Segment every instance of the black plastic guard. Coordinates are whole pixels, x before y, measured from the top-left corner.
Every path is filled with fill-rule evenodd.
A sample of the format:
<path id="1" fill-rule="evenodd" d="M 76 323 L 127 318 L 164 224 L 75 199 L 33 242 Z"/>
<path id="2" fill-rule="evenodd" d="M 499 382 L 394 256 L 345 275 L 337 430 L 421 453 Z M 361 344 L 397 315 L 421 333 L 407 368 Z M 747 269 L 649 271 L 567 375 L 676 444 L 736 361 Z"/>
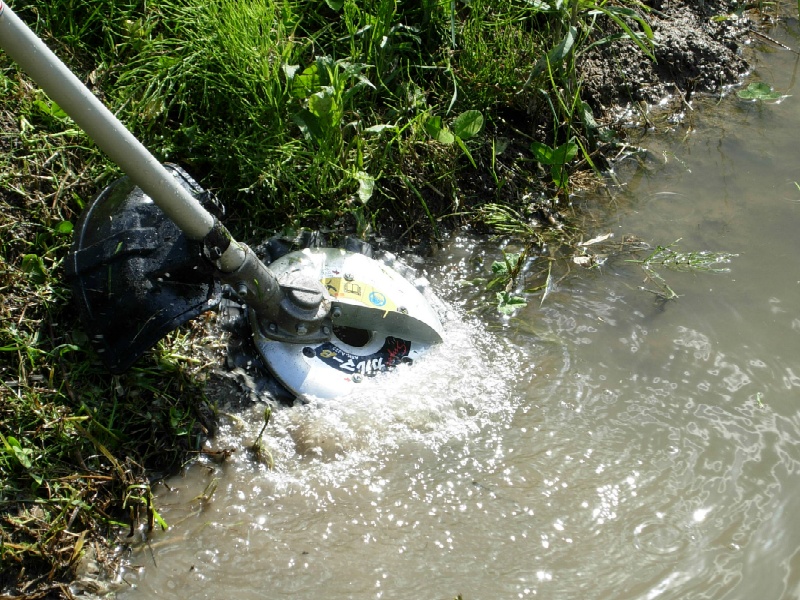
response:
<path id="1" fill-rule="evenodd" d="M 203 257 L 201 242 L 190 240 L 167 218 L 150 197 L 124 176 L 105 188 L 85 210 L 76 228 L 67 268 L 82 322 L 103 362 L 112 373 L 121 373 L 130 367 L 142 354 L 173 329 L 218 304 L 222 287 L 215 278 L 213 266 Z M 212 198 L 181 168 L 167 164 L 166 168 L 213 213 Z"/>

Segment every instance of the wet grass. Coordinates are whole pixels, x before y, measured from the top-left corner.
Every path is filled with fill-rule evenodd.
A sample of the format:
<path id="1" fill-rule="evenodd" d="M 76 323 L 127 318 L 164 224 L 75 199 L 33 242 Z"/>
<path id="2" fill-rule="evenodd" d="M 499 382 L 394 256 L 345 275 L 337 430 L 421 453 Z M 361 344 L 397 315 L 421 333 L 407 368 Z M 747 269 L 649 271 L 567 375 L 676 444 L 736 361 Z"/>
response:
<path id="1" fill-rule="evenodd" d="M 645 280 L 651 287 L 645 285 L 639 288 L 653 294 L 660 300 L 665 301 L 678 299 L 679 295 L 671 287 L 662 274 L 662 270 L 668 270 L 680 272 L 707 273 L 716 273 L 729 272 L 729 268 L 722 265 L 728 264 L 739 255 L 730 253 L 705 251 L 682 251 L 678 249 L 678 245 L 681 240 L 677 240 L 666 246 L 657 245 L 646 257 L 639 259 L 629 259 L 630 262 L 640 265 L 645 275 Z"/>
<path id="2" fill-rule="evenodd" d="M 243 241 L 260 240 L 274 231 L 317 226 L 369 238 L 384 236 L 408 246 L 429 240 L 451 224 L 482 220 L 495 230 L 523 228 L 537 244 L 562 232 L 559 199 L 570 193 L 576 163 L 591 168 L 602 146 L 602 130 L 582 96 L 575 64 L 583 50 L 625 37 L 632 50 L 648 54 L 651 42 L 644 6 L 630 0 L 613 3 L 413 0 L 238 1 L 38 0 L 14 8 L 160 159 L 179 163 L 227 204 L 229 228 Z M 120 549 L 160 521 L 151 501 L 151 485 L 192 458 L 215 427 L 215 407 L 202 393 L 208 365 L 220 362 L 201 322 L 171 334 L 122 377 L 105 372 L 75 317 L 63 265 L 78 215 L 102 187 L 120 175 L 75 124 L 0 53 L 0 388 L 0 593 L 61 597 L 83 559 L 112 571 Z M 498 289 L 510 306 L 518 296 L 512 285 L 525 254 L 508 258 Z M 258 439 L 257 454 L 269 461 Z"/>

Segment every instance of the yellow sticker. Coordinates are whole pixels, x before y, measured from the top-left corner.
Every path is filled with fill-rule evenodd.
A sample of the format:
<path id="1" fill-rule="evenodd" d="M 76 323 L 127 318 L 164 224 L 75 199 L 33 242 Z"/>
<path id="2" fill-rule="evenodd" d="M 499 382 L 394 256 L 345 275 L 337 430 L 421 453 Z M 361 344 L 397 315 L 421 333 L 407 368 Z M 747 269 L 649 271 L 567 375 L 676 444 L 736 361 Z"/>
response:
<path id="1" fill-rule="evenodd" d="M 384 293 L 367 283 L 354 280 L 349 281 L 342 277 L 331 277 L 320 280 L 332 298 L 339 298 L 356 301 L 366 306 L 377 308 L 387 311 L 394 311 L 397 307 Z"/>

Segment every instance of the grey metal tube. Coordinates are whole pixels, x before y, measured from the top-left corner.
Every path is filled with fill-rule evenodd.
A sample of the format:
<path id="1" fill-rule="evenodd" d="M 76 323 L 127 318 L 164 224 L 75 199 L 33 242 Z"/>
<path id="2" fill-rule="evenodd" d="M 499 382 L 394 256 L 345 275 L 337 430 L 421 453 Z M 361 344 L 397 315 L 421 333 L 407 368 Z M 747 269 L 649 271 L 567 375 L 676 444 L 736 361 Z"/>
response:
<path id="1" fill-rule="evenodd" d="M 126 128 L 80 81 L 63 63 L 16 15 L 11 9 L 0 0 L 0 46 L 95 142 L 163 211 L 190 239 L 204 239 L 214 225 L 214 218 L 155 158 Z M 228 271 L 233 269 L 240 254 L 234 248 L 226 257 Z"/>

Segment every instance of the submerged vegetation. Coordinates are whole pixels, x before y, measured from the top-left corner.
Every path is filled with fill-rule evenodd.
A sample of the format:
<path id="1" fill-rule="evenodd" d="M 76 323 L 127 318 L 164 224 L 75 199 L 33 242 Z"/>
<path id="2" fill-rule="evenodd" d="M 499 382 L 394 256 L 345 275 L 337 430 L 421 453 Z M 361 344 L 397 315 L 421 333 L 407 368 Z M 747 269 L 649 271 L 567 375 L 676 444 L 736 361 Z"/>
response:
<path id="1" fill-rule="evenodd" d="M 643 259 L 631 259 L 629 261 L 640 265 L 646 276 L 646 282 L 652 284 L 655 290 L 642 285 L 642 289 L 654 294 L 662 300 L 673 300 L 680 296 L 671 288 L 660 272 L 663 269 L 681 272 L 705 273 L 718 273 L 730 271 L 727 267 L 721 266 L 729 263 L 738 255 L 724 252 L 694 251 L 680 251 L 675 248 L 681 240 L 677 240 L 668 246 L 658 246 Z"/>
<path id="2" fill-rule="evenodd" d="M 579 66 L 584 57 L 610 46 L 648 62 L 656 58 L 648 7 L 635 0 L 302 0 L 238 2 L 234 0 L 39 0 L 11 5 L 160 160 L 179 163 L 228 206 L 227 224 L 239 240 L 260 240 L 270 233 L 307 227 L 412 245 L 432 240 L 448 225 L 469 222 L 530 240 L 529 247 L 558 235 L 559 210 L 573 185 L 576 169 L 598 170 L 617 135 L 603 120 L 602 107 L 586 99 Z M 151 485 L 192 458 L 214 429 L 216 407 L 202 394 L 206 366 L 219 362 L 221 353 L 199 323 L 174 332 L 123 376 L 110 376 L 100 365 L 74 316 L 63 265 L 78 215 L 102 187 L 120 175 L 83 132 L 0 51 L 0 287 L 2 294 L 0 349 L 0 592 L 30 597 L 65 596 L 78 568 L 113 569 L 115 544 L 130 544 L 140 530 L 160 524 L 151 500 Z M 523 249 L 496 265 L 494 290 L 499 308 L 509 313 L 525 302 L 513 285 L 526 257 Z M 259 436 L 253 452 L 269 463 Z"/>

